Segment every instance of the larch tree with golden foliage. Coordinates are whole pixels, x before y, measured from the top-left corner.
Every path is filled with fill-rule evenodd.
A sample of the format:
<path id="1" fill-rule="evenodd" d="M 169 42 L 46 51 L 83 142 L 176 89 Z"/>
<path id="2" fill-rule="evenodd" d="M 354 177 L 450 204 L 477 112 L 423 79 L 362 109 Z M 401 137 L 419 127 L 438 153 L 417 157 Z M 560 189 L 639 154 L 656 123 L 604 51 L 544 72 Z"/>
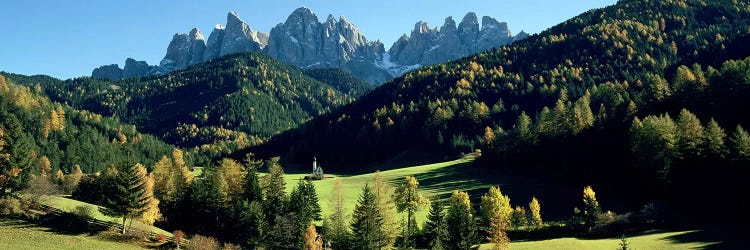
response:
<path id="1" fill-rule="evenodd" d="M 145 195 L 151 197 L 148 201 L 145 210 L 142 215 L 137 219 L 146 224 L 151 225 L 162 217 L 160 212 L 159 205 L 160 201 L 154 196 L 154 179 L 152 174 L 148 174 L 146 178 L 145 189 Z"/>
<path id="2" fill-rule="evenodd" d="M 310 224 L 309 224 L 306 229 L 304 235 L 304 250 L 323 250 L 322 246 L 323 244 L 321 239 L 318 234 L 314 225 Z"/>
<path id="3" fill-rule="evenodd" d="M 583 190 L 583 215 L 584 221 L 589 228 L 594 226 L 596 222 L 598 216 L 601 212 L 600 206 L 596 198 L 596 194 L 591 186 L 586 186 Z"/>
<path id="4" fill-rule="evenodd" d="M 400 227 L 396 217 L 396 208 L 392 198 L 392 189 L 385 181 L 380 171 L 376 171 L 374 176 L 372 188 L 375 195 L 375 199 L 378 209 L 383 217 L 383 222 L 381 225 L 381 231 L 384 235 L 381 239 L 385 241 L 382 245 L 389 249 L 394 243 L 400 231 Z"/>
<path id="5" fill-rule="evenodd" d="M 537 198 L 536 197 L 532 197 L 532 199 L 529 204 L 529 208 L 531 216 L 532 221 L 535 226 L 539 227 L 543 226 L 543 221 L 541 215 L 540 209 L 540 204 Z"/>
<path id="6" fill-rule="evenodd" d="M 511 206 L 509 197 L 503 194 L 498 187 L 491 187 L 487 193 L 481 197 L 480 209 L 484 218 L 488 224 L 488 239 L 493 245 L 493 249 L 507 249 L 510 243 L 510 240 L 507 235 L 507 231 L 511 228 L 511 222 L 514 209 Z"/>
<path id="7" fill-rule="evenodd" d="M 192 183 L 193 176 L 184 161 L 183 151 L 176 149 L 172 153 L 171 158 L 165 156 L 155 163 L 152 174 L 154 179 L 154 194 L 159 200 L 168 204 L 173 204 L 183 198 L 184 194 L 187 190 L 188 186 Z"/>
<path id="8" fill-rule="evenodd" d="M 417 232 L 415 214 L 423 208 L 429 206 L 430 201 L 426 198 L 418 191 L 419 183 L 415 177 L 406 175 L 404 183 L 397 187 L 392 197 L 395 202 L 397 211 L 400 213 L 406 212 L 407 215 L 406 222 L 405 234 L 403 235 L 405 244 L 409 247 L 411 245 L 410 236 Z"/>

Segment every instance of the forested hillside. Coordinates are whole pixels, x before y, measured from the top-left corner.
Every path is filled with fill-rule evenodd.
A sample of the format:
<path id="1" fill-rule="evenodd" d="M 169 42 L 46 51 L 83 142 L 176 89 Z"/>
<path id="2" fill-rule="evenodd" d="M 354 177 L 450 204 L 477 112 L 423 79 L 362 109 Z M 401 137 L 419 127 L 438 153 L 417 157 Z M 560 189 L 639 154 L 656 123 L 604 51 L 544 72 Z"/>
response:
<path id="1" fill-rule="evenodd" d="M 312 154 L 329 163 L 349 163 L 378 161 L 410 148 L 433 148 L 443 152 L 468 152 L 488 144 L 487 135 L 495 148 L 514 148 L 513 139 L 505 136 L 523 124 L 518 124 L 520 116 L 522 122 L 540 121 L 543 125 L 533 130 L 549 137 L 561 137 L 577 135 L 609 117 L 617 117 L 628 124 L 633 115 L 662 110 L 671 104 L 656 104 L 668 100 L 673 88 L 665 79 L 671 80 L 678 66 L 683 65 L 704 71 L 710 66 L 717 68 L 727 59 L 740 59 L 748 56 L 749 16 L 748 3 L 743 1 L 621 1 L 616 5 L 587 12 L 520 42 L 451 63 L 421 68 L 380 87 L 352 104 L 310 122 L 300 129 L 287 133 L 254 150 L 271 154 L 282 154 L 291 148 L 290 159 L 307 160 Z"/>
<path id="2" fill-rule="evenodd" d="M 162 156 L 170 153 L 174 147 L 148 135 L 141 134 L 134 126 L 120 123 L 117 119 L 109 118 L 87 111 L 76 110 L 64 105 L 50 101 L 43 93 L 40 85 L 29 87 L 18 85 L 0 74 L 0 143 L 5 146 L 0 148 L 0 156 L 5 155 L 9 157 L 0 157 L 1 165 L 0 179 L 5 187 L 6 181 L 25 183 L 32 173 L 36 175 L 42 174 L 53 175 L 57 173 L 71 173 L 77 165 L 84 173 L 93 173 L 106 170 L 110 166 L 142 163 L 151 166 Z"/>
<path id="3" fill-rule="evenodd" d="M 23 85 L 39 83 L 43 91 L 53 100 L 66 103 L 76 108 L 118 118 L 125 122 L 134 124 L 142 131 L 153 134 L 171 143 L 211 156 L 226 154 L 235 150 L 260 143 L 266 138 L 299 125 L 315 116 L 323 114 L 352 101 L 369 90 L 369 85 L 338 70 L 323 70 L 309 71 L 319 81 L 307 75 L 296 67 L 285 64 L 258 53 L 240 53 L 216 59 L 165 76 L 125 79 L 117 81 L 111 81 L 82 77 L 63 81 L 41 76 L 27 77 L 15 75 Z"/>
<path id="4" fill-rule="evenodd" d="M 748 72 L 747 61 L 726 61 L 750 56 L 750 5 L 745 1 L 641 1 L 621 1 L 613 6 L 587 12 L 520 42 L 448 64 L 421 68 L 389 83 L 336 112 L 315 119 L 300 129 L 275 137 L 272 141 L 250 150 L 271 155 L 288 153 L 289 159 L 303 161 L 314 155 L 331 167 L 382 160 L 411 148 L 428 148 L 439 154 L 465 152 L 481 149 L 483 166 L 491 170 L 516 172 L 574 185 L 602 183 L 623 195 L 633 194 L 641 202 L 683 187 L 702 179 L 699 166 L 737 164 L 741 162 L 729 160 L 744 154 L 736 149 L 741 144 L 730 138 L 735 133 L 741 135 L 738 125 L 750 126 L 747 99 Z M 713 134 L 718 134 L 717 124 L 725 134 L 712 140 L 735 150 L 717 155 L 706 154 L 706 150 L 683 152 L 682 140 L 675 130 L 654 130 L 653 119 L 642 120 L 644 129 L 630 131 L 636 117 L 668 113 L 677 118 L 683 108 L 697 115 L 699 131 L 709 126 L 708 122 L 713 118 Z M 716 172 L 707 186 L 743 172 L 740 168 Z M 660 133 L 671 140 L 661 144 L 643 140 L 657 138 Z M 705 147 L 702 140 L 691 144 L 693 148 Z"/>

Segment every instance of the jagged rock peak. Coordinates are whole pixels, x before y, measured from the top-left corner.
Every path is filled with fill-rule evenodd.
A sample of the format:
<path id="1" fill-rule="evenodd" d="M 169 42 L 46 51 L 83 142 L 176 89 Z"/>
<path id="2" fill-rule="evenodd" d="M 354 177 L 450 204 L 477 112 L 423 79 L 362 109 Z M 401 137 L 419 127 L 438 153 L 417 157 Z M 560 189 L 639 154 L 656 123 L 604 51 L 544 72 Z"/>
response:
<path id="1" fill-rule="evenodd" d="M 456 24 L 452 17 L 450 16 L 446 18 L 443 25 L 440 29 L 440 32 L 444 32 L 447 30 L 455 30 L 457 29 Z"/>
<path id="2" fill-rule="evenodd" d="M 189 36 L 192 40 L 204 40 L 204 37 L 200 30 L 198 28 L 194 28 L 190 31 Z"/>
<path id="3" fill-rule="evenodd" d="M 420 34 L 429 33 L 431 30 L 427 22 L 420 21 L 416 23 L 414 28 L 413 33 L 418 33 Z"/>
<path id="4" fill-rule="evenodd" d="M 261 47 L 261 43 L 257 36 L 257 32 L 253 31 L 248 24 L 243 21 L 239 16 L 238 13 L 233 11 L 227 14 L 227 23 L 224 32 L 224 36 L 221 42 L 221 49 L 219 55 L 220 56 L 233 53 L 247 51 L 258 51 Z"/>

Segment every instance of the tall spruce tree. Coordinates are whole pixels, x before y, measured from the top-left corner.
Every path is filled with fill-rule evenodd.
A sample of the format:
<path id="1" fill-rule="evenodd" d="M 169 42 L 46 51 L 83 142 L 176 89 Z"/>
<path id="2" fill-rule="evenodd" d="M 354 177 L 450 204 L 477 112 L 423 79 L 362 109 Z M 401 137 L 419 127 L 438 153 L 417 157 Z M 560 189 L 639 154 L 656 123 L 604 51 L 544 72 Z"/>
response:
<path id="1" fill-rule="evenodd" d="M 353 219 L 351 224 L 353 249 L 371 250 L 372 249 L 382 249 L 387 247 L 387 241 L 383 238 L 385 238 L 384 232 L 382 232 L 382 224 L 384 223 L 384 219 L 378 206 L 375 192 L 370 188 L 369 184 L 365 184 L 357 204 L 355 206 L 353 214 Z"/>
<path id="2" fill-rule="evenodd" d="M 448 210 L 446 216 L 446 224 L 450 225 L 447 231 L 448 239 L 444 247 L 449 250 L 461 250 L 472 249 L 477 242 L 477 235 L 472 206 L 467 193 L 455 190 L 450 198 Z"/>
<path id="3" fill-rule="evenodd" d="M 284 171 L 277 159 L 267 160 L 266 165 L 268 166 L 269 172 L 264 178 L 264 185 L 263 185 L 265 193 L 264 202 L 264 210 L 266 213 L 266 218 L 270 225 L 274 225 L 276 217 L 283 215 L 287 201 L 287 195 L 285 189 Z"/>
<path id="4" fill-rule="evenodd" d="M 33 164 L 32 151 L 33 140 L 24 131 L 22 124 L 12 113 L 3 118 L 6 125 L 4 133 L 5 150 L 0 150 L 0 154 L 8 155 L 0 163 L 0 197 L 15 193 L 26 188 L 31 177 L 31 169 Z"/>
<path id="5" fill-rule="evenodd" d="M 104 200 L 103 206 L 99 209 L 102 214 L 109 216 L 118 217 L 123 216 L 122 232 L 124 235 L 126 228 L 126 219 L 136 217 L 142 215 L 148 206 L 151 198 L 147 191 L 147 179 L 145 167 L 139 163 L 131 166 L 120 165 L 114 178 L 113 187 L 111 187 L 111 192 Z"/>
<path id="6" fill-rule="evenodd" d="M 289 213 L 292 213 L 296 215 L 298 225 L 297 230 L 300 237 L 304 234 L 306 227 L 315 221 L 322 219 L 321 214 L 321 209 L 315 187 L 311 180 L 300 180 L 294 190 L 290 194 L 289 202 L 287 207 Z M 300 245 L 303 242 L 299 241 Z"/>
<path id="7" fill-rule="evenodd" d="M 440 250 L 444 249 L 443 245 L 447 240 L 447 226 L 445 222 L 443 203 L 436 201 L 432 201 L 427 219 L 423 228 L 428 244 L 428 248 L 432 250 Z"/>

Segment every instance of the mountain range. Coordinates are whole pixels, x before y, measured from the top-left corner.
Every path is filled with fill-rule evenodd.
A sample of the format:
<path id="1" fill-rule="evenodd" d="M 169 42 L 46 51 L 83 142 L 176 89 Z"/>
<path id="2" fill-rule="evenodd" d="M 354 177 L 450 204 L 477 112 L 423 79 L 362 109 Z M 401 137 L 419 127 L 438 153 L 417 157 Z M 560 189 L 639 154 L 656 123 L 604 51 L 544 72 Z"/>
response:
<path id="1" fill-rule="evenodd" d="M 380 84 L 421 66 L 445 62 L 504 45 L 524 38 L 529 35 L 523 32 L 513 36 L 506 23 L 487 16 L 482 17 L 481 28 L 477 15 L 470 12 L 458 24 L 449 16 L 441 28 L 430 28 L 426 22 L 417 22 L 410 35 L 403 34 L 387 51 L 381 41 L 369 41 L 357 27 L 342 16 L 337 19 L 330 14 L 323 23 L 310 9 L 302 7 L 295 10 L 284 23 L 278 24 L 267 33 L 254 30 L 234 12 L 228 12 L 226 26 L 217 24 L 206 40 L 199 28 L 193 28 L 189 33 L 176 33 L 170 42 L 165 55 L 159 65 L 149 65 L 143 61 L 127 58 L 123 70 L 116 64 L 102 66 L 93 70 L 92 77 L 117 80 L 115 79 L 164 74 L 172 71 L 184 69 L 192 65 L 208 61 L 227 54 L 246 51 L 259 51 L 282 61 L 305 69 L 328 68 L 341 68 L 361 79 L 374 84 Z"/>

